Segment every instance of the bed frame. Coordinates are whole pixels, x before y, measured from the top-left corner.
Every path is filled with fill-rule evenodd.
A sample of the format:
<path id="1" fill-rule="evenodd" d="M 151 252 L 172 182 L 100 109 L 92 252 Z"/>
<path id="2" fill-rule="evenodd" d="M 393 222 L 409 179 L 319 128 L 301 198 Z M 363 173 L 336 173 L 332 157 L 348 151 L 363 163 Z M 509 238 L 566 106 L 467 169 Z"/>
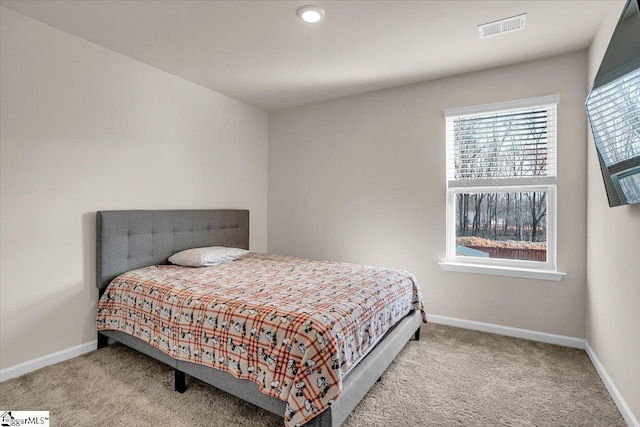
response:
<path id="1" fill-rule="evenodd" d="M 97 286 L 101 297 L 109 283 L 118 275 L 130 270 L 158 264 L 165 264 L 169 256 L 184 249 L 217 245 L 249 249 L 249 210 L 123 210 L 123 211 L 97 211 Z M 343 392 L 329 408 L 304 425 L 310 427 L 339 427 L 412 337 L 420 339 L 421 313 L 417 310 L 412 312 L 391 329 L 366 357 L 343 379 Z M 229 373 L 205 366 L 174 359 L 141 340 L 122 332 L 114 331 L 99 331 L 98 336 L 98 350 L 114 342 L 119 342 L 173 367 L 175 372 L 175 390 L 181 393 L 186 390 L 185 373 L 281 417 L 284 415 L 286 402 L 260 392 L 257 384 L 249 380 L 239 379 Z"/>

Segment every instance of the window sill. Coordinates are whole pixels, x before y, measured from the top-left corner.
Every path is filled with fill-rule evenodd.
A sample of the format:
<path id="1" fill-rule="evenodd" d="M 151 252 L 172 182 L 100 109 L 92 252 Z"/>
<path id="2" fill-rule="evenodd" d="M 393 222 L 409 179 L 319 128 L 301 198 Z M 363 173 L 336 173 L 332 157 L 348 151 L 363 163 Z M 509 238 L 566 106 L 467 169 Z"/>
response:
<path id="1" fill-rule="evenodd" d="M 500 276 L 506 276 L 540 280 L 559 281 L 565 277 L 566 273 L 556 271 L 531 269 L 510 267 L 487 265 L 469 264 L 443 261 L 438 263 L 441 269 L 445 271 L 449 271 Z"/>

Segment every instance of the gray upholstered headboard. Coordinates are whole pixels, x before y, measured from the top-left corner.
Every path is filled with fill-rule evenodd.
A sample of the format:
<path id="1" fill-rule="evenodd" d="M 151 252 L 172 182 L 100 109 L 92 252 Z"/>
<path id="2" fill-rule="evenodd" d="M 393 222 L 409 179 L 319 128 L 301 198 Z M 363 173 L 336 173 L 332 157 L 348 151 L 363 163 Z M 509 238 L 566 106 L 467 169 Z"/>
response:
<path id="1" fill-rule="evenodd" d="M 223 246 L 249 249 L 249 210 L 124 210 L 120 211 L 97 211 L 97 254 L 96 258 L 97 278 L 97 287 L 102 290 L 118 275 L 130 270 L 151 265 L 166 263 L 168 257 L 177 252 L 188 248 L 212 246 Z"/>

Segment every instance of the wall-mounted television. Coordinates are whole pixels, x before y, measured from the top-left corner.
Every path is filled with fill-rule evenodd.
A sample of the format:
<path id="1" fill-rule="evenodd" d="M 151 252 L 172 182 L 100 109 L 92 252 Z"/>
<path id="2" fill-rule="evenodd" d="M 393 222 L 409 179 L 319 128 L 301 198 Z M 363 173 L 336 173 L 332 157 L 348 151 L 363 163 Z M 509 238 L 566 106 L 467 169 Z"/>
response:
<path id="1" fill-rule="evenodd" d="M 628 0 L 607 48 L 586 102 L 587 113 L 594 139 L 610 207 L 628 204 L 640 203 L 640 0 Z"/>

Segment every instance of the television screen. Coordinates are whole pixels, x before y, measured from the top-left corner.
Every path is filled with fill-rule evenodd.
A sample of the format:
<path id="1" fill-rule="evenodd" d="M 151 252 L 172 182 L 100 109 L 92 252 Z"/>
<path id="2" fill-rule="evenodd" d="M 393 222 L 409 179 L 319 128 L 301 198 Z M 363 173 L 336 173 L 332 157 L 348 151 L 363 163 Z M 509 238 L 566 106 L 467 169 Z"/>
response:
<path id="1" fill-rule="evenodd" d="M 626 204 L 640 203 L 640 11 L 639 0 L 628 0 L 607 49 L 586 102 L 587 112 L 594 138 L 610 207 Z"/>

